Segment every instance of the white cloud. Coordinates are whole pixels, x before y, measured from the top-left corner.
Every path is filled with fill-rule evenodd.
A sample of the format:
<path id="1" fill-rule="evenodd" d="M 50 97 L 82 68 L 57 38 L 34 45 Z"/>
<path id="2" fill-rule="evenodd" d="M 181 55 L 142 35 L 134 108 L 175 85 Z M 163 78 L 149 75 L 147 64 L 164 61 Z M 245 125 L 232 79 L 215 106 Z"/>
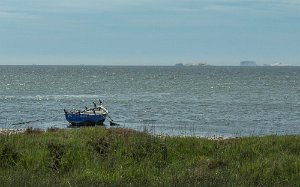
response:
<path id="1" fill-rule="evenodd" d="M 128 10 L 146 10 L 150 9 L 157 10 L 169 10 L 181 12 L 196 11 L 202 10 L 217 11 L 221 11 L 221 12 L 234 10 L 245 9 L 252 9 L 268 7 L 285 8 L 290 8 L 294 9 L 296 8 L 300 8 L 300 0 L 200 0 L 161 0 L 157 1 L 145 0 L 79 0 L 54 0 L 50 1 L 46 0 L 2 0 L 0 3 L 0 10 L 7 12 L 2 13 L 2 17 L 7 16 L 6 13 L 11 11 L 20 12 L 67 12 L 83 12 L 81 13 L 90 12 L 117 11 Z"/>
<path id="2" fill-rule="evenodd" d="M 38 19 L 38 16 L 33 15 L 28 13 L 21 12 L 17 12 L 1 11 L 0 9 L 0 20 L 13 21 L 24 20 L 22 21 L 27 20 L 31 20 Z"/>
<path id="3" fill-rule="evenodd" d="M 70 10 L 77 11 L 87 11 L 85 10 L 92 11 L 105 11 L 109 10 L 118 9 L 126 7 L 136 7 L 141 6 L 150 2 L 152 1 L 147 0 L 109 0 L 111 1 L 103 0 L 84 0 L 86 1 L 78 0 L 63 0 L 59 1 L 52 1 L 52 4 L 58 8 L 62 8 L 66 9 L 66 11 Z"/>
<path id="4" fill-rule="evenodd" d="M 124 8 L 137 7 L 147 4 L 151 3 L 153 1 L 147 0 L 91 0 L 54 0 L 50 1 L 46 0 L 42 1 L 30 0 L 22 1 L 24 0 L 3 0 L 0 4 L 0 10 L 9 11 L 30 11 L 35 12 L 33 11 L 42 12 L 93 12 L 106 11 L 119 10 Z"/>

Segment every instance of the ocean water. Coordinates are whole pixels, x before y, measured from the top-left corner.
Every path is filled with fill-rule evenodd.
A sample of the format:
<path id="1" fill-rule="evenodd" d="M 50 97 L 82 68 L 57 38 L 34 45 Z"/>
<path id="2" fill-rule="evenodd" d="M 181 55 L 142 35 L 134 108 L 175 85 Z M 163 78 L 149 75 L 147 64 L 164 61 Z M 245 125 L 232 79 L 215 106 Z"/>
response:
<path id="1" fill-rule="evenodd" d="M 101 99 L 108 110 L 111 117 L 123 127 L 146 131 L 154 134 L 209 137 L 214 136 L 230 137 L 278 134 L 300 134 L 300 67 L 174 67 L 142 67 L 126 66 L 122 67 L 112 66 L 0 66 L 0 128 L 24 128 L 28 127 L 41 128 L 57 127 L 62 128 L 67 128 L 68 124 L 64 117 L 63 109 L 84 109 L 84 106 L 92 106 L 92 102 Z"/>

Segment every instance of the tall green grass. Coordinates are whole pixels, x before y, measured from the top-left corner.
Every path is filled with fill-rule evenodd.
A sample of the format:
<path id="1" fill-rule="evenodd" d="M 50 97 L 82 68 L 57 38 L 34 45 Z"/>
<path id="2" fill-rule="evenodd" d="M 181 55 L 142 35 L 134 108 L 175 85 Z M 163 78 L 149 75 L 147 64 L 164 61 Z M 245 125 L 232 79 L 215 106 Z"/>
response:
<path id="1" fill-rule="evenodd" d="M 30 129 L 23 133 L 11 135 L 0 134 L 0 186 L 300 186 L 300 136 L 277 136 L 253 137 L 219 140 L 209 140 L 204 138 L 186 137 L 160 137 L 132 130 L 119 128 L 90 127 L 68 130 L 50 129 L 46 132 Z"/>

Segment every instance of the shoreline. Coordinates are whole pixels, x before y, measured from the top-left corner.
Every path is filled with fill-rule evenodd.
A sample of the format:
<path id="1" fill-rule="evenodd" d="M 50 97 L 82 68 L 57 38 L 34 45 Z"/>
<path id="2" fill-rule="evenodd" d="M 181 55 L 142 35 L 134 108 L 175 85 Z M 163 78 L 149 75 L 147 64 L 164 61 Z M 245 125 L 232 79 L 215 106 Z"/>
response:
<path id="1" fill-rule="evenodd" d="M 0 128 L 0 135 L 2 134 L 6 134 L 10 135 L 15 134 L 25 133 L 29 131 L 33 131 L 46 132 L 53 129 L 66 130 L 75 129 L 79 129 L 82 127 L 64 128 L 56 128 L 52 127 L 47 129 L 36 128 L 29 127 L 25 128 L 19 128 L 15 129 L 7 128 Z M 153 135 L 159 138 L 164 139 L 169 137 L 178 138 L 185 138 L 189 137 L 193 138 L 197 138 L 202 139 L 200 138 L 211 140 L 218 140 L 235 139 L 242 138 L 240 137 L 235 137 L 229 136 L 231 137 L 221 136 L 214 136 L 216 135 L 210 136 L 201 136 L 183 135 L 177 135 L 159 134 L 154 134 L 146 132 L 148 134 Z M 144 131 L 139 131 L 134 129 L 123 127 L 116 127 L 123 130 L 132 130 L 138 132 L 142 132 Z M 83 128 L 86 127 L 92 127 L 90 126 L 82 126 Z M 104 125 L 103 127 L 105 127 Z"/>
<path id="2" fill-rule="evenodd" d="M 235 139 L 256 137 L 273 136 L 268 134 L 264 135 L 250 136 L 218 136 L 214 135 L 210 136 L 203 136 L 183 135 L 178 135 L 158 134 L 154 134 L 146 131 L 146 132 L 124 127 L 115 127 L 124 131 L 128 130 L 143 133 L 149 134 L 161 139 L 172 138 L 190 138 L 203 139 L 220 141 L 225 140 Z M 94 128 L 90 126 L 80 126 L 82 127 L 64 128 L 60 128 L 52 127 L 45 129 L 29 127 L 25 128 L 18 128 L 14 129 L 8 128 L 0 128 L 0 135 L 12 135 L 16 134 L 27 133 L 29 134 L 33 132 L 46 133 L 50 131 L 63 130 L 63 131 L 68 130 L 86 128 Z M 285 135 L 280 135 L 274 134 L 274 136 L 283 136 Z M 102 126 L 100 127 L 104 127 L 106 126 Z"/>
<path id="3" fill-rule="evenodd" d="M 13 134 L 23 133 L 27 130 L 25 129 L 10 129 L 0 128 L 0 135 L 3 134 L 10 134 L 8 135 Z"/>

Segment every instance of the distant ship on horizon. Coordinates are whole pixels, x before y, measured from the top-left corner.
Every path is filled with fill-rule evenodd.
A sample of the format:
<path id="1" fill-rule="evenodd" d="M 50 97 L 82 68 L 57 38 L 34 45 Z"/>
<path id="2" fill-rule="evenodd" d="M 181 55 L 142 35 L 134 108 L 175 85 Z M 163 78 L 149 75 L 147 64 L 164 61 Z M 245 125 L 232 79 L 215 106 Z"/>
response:
<path id="1" fill-rule="evenodd" d="M 265 64 L 262 66 L 282 66 L 280 67 L 287 66 L 293 66 L 289 64 L 285 64 L 280 62 L 279 63 L 269 64 Z"/>
<path id="2" fill-rule="evenodd" d="M 192 63 L 187 63 L 185 64 L 181 63 L 175 64 L 175 66 L 211 66 L 205 62 L 194 62 Z"/>
<path id="3" fill-rule="evenodd" d="M 278 63 L 271 64 L 271 66 L 292 66 L 288 64 L 285 64 L 280 62 Z"/>

